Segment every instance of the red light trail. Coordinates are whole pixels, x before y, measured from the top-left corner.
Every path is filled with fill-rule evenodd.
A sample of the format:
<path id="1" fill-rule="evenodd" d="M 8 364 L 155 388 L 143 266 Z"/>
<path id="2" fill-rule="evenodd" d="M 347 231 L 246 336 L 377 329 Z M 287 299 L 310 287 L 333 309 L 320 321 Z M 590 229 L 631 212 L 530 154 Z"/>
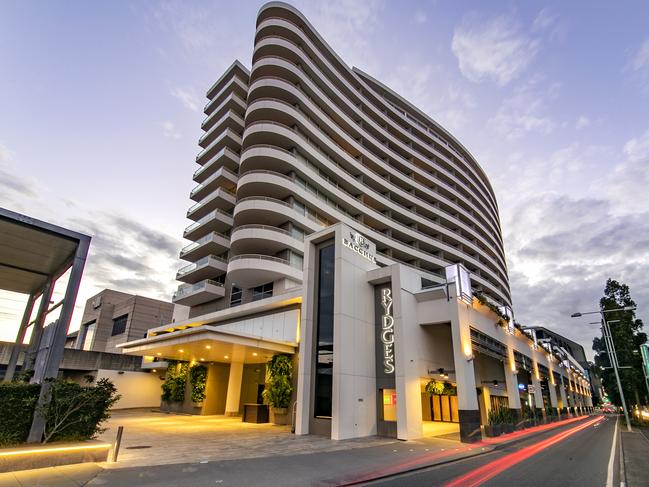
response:
<path id="1" fill-rule="evenodd" d="M 506 470 L 519 463 L 562 441 L 578 432 L 591 426 L 603 420 L 603 417 L 598 417 L 548 438 L 533 445 L 529 446 L 488 463 L 461 476 L 446 484 L 445 487 L 475 487 L 480 485 Z"/>

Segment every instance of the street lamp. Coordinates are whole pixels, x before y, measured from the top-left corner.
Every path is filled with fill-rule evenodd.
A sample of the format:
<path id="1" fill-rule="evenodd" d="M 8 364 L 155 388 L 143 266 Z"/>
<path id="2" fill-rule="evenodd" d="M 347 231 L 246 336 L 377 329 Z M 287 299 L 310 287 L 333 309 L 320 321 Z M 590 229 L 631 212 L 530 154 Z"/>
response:
<path id="1" fill-rule="evenodd" d="M 571 317 L 579 317 L 590 314 L 600 314 L 603 325 L 602 330 L 609 359 L 614 370 L 618 389 L 620 396 L 627 426 L 627 429 L 630 433 L 632 430 L 627 407 L 620 379 L 617 360 L 617 357 L 609 325 L 605 317 L 605 313 L 623 311 L 634 311 L 636 308 L 632 306 L 624 306 L 626 307 L 609 310 L 602 310 L 582 313 L 578 312 L 572 314 Z"/>

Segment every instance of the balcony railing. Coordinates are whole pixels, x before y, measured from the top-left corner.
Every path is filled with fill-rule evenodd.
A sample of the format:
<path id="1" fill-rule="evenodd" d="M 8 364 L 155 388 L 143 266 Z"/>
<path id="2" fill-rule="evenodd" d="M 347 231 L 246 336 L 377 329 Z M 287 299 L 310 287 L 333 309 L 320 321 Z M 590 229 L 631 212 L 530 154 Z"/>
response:
<path id="1" fill-rule="evenodd" d="M 205 267 L 209 265 L 211 260 L 221 261 L 219 262 L 227 263 L 227 260 L 213 255 L 209 255 L 204 257 L 193 263 L 183 267 L 177 271 L 177 278 L 181 277 L 198 269 Z"/>
<path id="2" fill-rule="evenodd" d="M 207 235 L 192 243 L 182 248 L 180 252 L 181 257 L 207 243 L 211 242 L 215 236 L 221 237 L 224 239 L 229 240 L 229 236 L 216 232 L 212 232 Z"/>
<path id="3" fill-rule="evenodd" d="M 183 285 L 179 286 L 176 292 L 174 292 L 172 300 L 177 300 L 181 298 L 199 291 L 206 288 L 208 284 L 219 287 L 223 287 L 222 283 L 212 280 L 208 279 L 195 284 L 188 285 Z"/>

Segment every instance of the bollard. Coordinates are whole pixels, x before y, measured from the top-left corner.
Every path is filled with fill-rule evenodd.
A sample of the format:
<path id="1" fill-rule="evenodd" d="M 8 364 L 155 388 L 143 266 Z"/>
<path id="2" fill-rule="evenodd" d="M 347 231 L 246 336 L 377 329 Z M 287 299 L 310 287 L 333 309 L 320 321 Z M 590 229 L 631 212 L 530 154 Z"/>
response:
<path id="1" fill-rule="evenodd" d="M 117 434 L 115 443 L 113 447 L 111 462 L 113 463 L 117 462 L 118 455 L 120 447 L 123 431 L 124 427 L 122 426 L 118 426 Z"/>

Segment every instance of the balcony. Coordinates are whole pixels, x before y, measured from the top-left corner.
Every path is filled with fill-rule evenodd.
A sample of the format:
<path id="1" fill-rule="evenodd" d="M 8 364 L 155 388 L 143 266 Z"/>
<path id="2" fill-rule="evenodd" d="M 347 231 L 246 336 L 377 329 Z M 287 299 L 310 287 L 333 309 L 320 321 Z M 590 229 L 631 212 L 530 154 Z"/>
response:
<path id="1" fill-rule="evenodd" d="M 221 283 L 207 279 L 192 285 L 191 284 L 181 285 L 174 294 L 172 300 L 173 303 L 187 306 L 194 306 L 225 297 L 225 289 Z"/>
<path id="2" fill-rule="evenodd" d="M 233 209 L 236 202 L 236 198 L 234 194 L 221 187 L 220 187 L 191 207 L 187 212 L 187 218 L 195 221 L 199 220 L 209 213 L 210 211 L 218 209 L 226 212 Z"/>
<path id="3" fill-rule="evenodd" d="M 248 90 L 248 84 L 240 79 L 236 76 L 233 76 L 216 94 L 215 92 L 209 101 L 208 101 L 204 107 L 204 113 L 209 115 L 216 111 L 216 107 L 220 106 L 228 97 L 235 93 L 240 98 L 245 100 Z"/>
<path id="4" fill-rule="evenodd" d="M 231 110 L 242 115 L 245 114 L 246 108 L 246 101 L 234 93 L 229 95 L 216 107 L 212 113 L 205 118 L 201 125 L 202 129 L 207 132 L 223 115 L 226 111 Z"/>
<path id="5" fill-rule="evenodd" d="M 242 254 L 230 258 L 228 266 L 228 278 L 240 287 L 249 288 L 280 279 L 287 278 L 297 282 L 302 282 L 302 265 L 294 264 L 287 260 L 267 255 L 253 254 Z"/>
<path id="6" fill-rule="evenodd" d="M 238 172 L 240 156 L 236 152 L 226 147 L 225 147 L 216 154 L 206 163 L 195 171 L 193 175 L 193 180 L 200 184 L 205 181 L 221 167 L 226 167 L 234 172 Z"/>
<path id="7" fill-rule="evenodd" d="M 205 165 L 210 162 L 211 158 L 218 154 L 219 151 L 225 147 L 229 147 L 232 151 L 239 151 L 242 143 L 242 139 L 240 135 L 227 127 L 213 142 L 196 156 L 196 162 L 201 165 Z"/>
<path id="8" fill-rule="evenodd" d="M 200 259 L 211 254 L 222 254 L 230 249 L 230 239 L 228 236 L 215 232 L 210 232 L 210 233 L 183 248 L 180 253 L 180 258 L 190 262 L 195 262 Z"/>
<path id="9" fill-rule="evenodd" d="M 234 252 L 240 254 L 250 254 L 260 252 L 265 252 L 271 254 L 276 254 L 285 249 L 289 249 L 297 253 L 302 254 L 304 250 L 304 235 L 297 233 L 292 233 L 286 230 L 272 226 L 257 224 L 239 226 L 233 229 L 231 237 L 231 247 Z"/>
<path id="10" fill-rule="evenodd" d="M 222 114 L 224 115 L 212 125 L 208 132 L 204 133 L 199 140 L 199 146 L 205 148 L 224 130 L 228 128 L 239 134 L 243 132 L 244 126 L 244 121 L 242 117 L 231 109 Z"/>
<path id="11" fill-rule="evenodd" d="M 224 188 L 231 192 L 235 192 L 238 180 L 238 176 L 233 172 L 227 168 L 222 166 L 215 172 L 192 190 L 189 198 L 195 201 L 199 201 L 212 191 L 220 187 Z"/>
<path id="12" fill-rule="evenodd" d="M 195 241 L 211 232 L 218 232 L 222 233 L 229 230 L 233 224 L 233 217 L 227 213 L 220 210 L 215 210 L 210 213 L 186 228 L 183 235 L 186 239 Z"/>
<path id="13" fill-rule="evenodd" d="M 209 255 L 205 257 L 196 261 L 196 262 L 183 267 L 177 271 L 176 280 L 193 284 L 208 278 L 214 278 L 224 274 L 227 272 L 227 261 L 219 257 L 213 255 Z"/>

